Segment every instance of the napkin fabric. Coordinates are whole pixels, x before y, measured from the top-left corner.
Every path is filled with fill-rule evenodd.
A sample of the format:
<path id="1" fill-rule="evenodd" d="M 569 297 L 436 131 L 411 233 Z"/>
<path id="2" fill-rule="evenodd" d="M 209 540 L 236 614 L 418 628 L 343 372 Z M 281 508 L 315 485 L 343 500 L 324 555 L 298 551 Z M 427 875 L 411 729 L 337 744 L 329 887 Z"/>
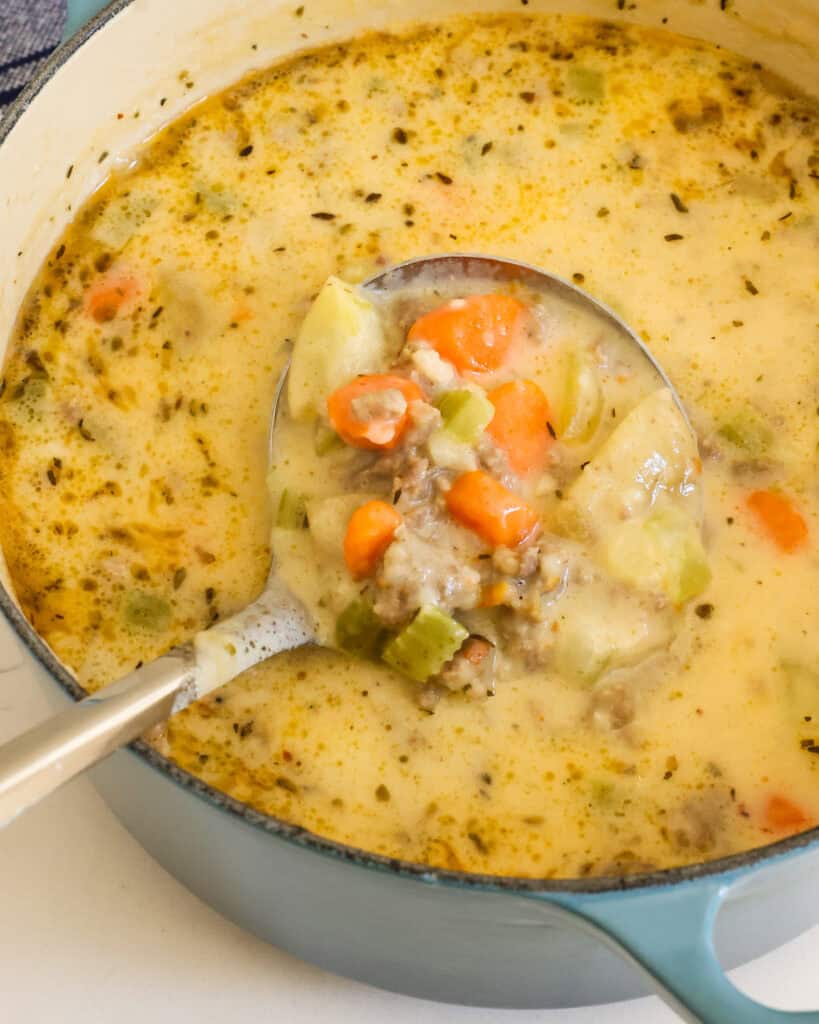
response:
<path id="1" fill-rule="evenodd" d="M 65 0 L 0 0 L 0 117 L 7 106 L 17 97 L 29 80 L 38 70 L 59 42 L 65 20 Z"/>

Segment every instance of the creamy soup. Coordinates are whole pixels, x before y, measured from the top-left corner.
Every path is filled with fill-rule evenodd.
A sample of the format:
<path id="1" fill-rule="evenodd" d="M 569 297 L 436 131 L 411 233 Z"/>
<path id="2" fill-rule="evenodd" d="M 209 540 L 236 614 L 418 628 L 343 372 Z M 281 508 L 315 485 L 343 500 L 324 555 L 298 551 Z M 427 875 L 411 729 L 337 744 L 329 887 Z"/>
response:
<path id="1" fill-rule="evenodd" d="M 670 640 L 645 659 L 565 673 L 548 658 L 530 664 L 531 638 L 518 638 L 519 672 L 502 672 L 484 689 L 421 684 L 379 662 L 336 651 L 305 648 L 254 669 L 173 719 L 154 741 L 183 768 L 255 807 L 340 841 L 395 857 L 454 868 L 530 876 L 609 874 L 689 863 L 761 845 L 819 822 L 816 769 L 819 752 L 819 514 L 816 274 L 819 229 L 817 103 L 760 66 L 719 48 L 663 33 L 575 18 L 520 16 L 461 19 L 358 40 L 295 57 L 203 102 L 144 146 L 132 171 L 112 178 L 84 207 L 48 258 L 23 307 L 0 384 L 0 539 L 21 604 L 34 626 L 91 690 L 249 603 L 263 587 L 273 543 L 284 570 L 290 548 L 311 535 L 281 492 L 310 499 L 338 496 L 305 484 L 306 466 L 324 444 L 314 423 L 283 423 L 282 439 L 304 432 L 272 504 L 266 488 L 268 422 L 274 386 L 289 344 L 329 275 L 354 283 L 389 263 L 434 251 L 479 251 L 528 260 L 579 284 L 620 312 L 645 338 L 677 386 L 699 439 L 706 579 L 657 610 L 674 617 Z M 336 619 L 331 558 L 300 571 L 297 552 L 289 574 L 296 584 L 325 579 L 325 605 Z M 538 509 L 543 531 L 559 534 L 560 466 Z M 604 406 L 606 441 L 638 406 L 643 392 Z M 520 567 L 504 561 L 486 586 L 518 580 Z M 560 405 L 547 374 L 538 379 L 551 407 Z M 552 451 L 571 448 L 558 421 Z"/>

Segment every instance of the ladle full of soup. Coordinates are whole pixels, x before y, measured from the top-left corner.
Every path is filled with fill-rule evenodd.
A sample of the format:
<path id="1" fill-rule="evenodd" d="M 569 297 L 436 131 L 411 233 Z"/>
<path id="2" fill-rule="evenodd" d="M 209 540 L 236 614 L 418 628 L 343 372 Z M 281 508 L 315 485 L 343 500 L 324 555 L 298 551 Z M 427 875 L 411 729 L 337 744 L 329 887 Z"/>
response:
<path id="1" fill-rule="evenodd" d="M 262 595 L 246 608 L 202 631 L 190 643 L 154 660 L 0 749 L 0 807 L 6 820 L 124 743 L 274 654 L 314 641 L 382 663 L 422 686 L 416 697 L 430 711 L 445 692 L 482 698 L 494 695 L 497 677 L 551 666 L 565 678 L 590 684 L 606 672 L 642 664 L 671 644 L 680 608 L 704 588 L 710 575 L 700 536 L 702 515 L 696 442 L 678 397 L 642 342 L 617 317 L 574 286 L 516 261 L 474 255 L 421 258 L 393 267 L 358 288 L 331 277 L 308 312 L 272 400 L 268 483 L 276 509 L 270 573 Z M 148 622 L 157 609 L 143 598 L 130 611 Z M 605 401 L 617 401 L 624 423 L 602 417 Z M 278 407 L 287 386 L 286 415 Z M 553 409 L 543 387 L 559 400 Z M 552 495 L 564 501 L 556 515 Z M 302 480 L 311 496 L 294 489 Z"/>

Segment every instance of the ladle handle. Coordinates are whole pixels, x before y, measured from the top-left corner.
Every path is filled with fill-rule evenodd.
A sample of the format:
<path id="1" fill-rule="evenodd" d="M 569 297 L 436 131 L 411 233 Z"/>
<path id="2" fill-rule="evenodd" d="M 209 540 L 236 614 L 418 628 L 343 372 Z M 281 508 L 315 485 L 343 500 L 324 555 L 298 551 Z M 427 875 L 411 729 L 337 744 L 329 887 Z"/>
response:
<path id="1" fill-rule="evenodd" d="M 9 823 L 23 811 L 82 772 L 165 719 L 190 701 L 193 693 L 196 666 L 192 646 L 178 648 L 107 686 L 0 747 L 0 828 Z"/>

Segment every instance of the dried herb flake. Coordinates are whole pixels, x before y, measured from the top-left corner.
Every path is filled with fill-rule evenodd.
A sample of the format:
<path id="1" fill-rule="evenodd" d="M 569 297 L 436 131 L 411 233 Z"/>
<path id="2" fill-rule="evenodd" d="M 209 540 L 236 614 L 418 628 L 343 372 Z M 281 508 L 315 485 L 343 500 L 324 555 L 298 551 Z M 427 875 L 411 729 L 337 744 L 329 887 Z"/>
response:
<path id="1" fill-rule="evenodd" d="M 77 426 L 80 434 L 84 440 L 91 442 L 95 440 L 94 436 L 91 433 L 84 425 L 84 418 L 81 418 L 78 422 Z"/>

